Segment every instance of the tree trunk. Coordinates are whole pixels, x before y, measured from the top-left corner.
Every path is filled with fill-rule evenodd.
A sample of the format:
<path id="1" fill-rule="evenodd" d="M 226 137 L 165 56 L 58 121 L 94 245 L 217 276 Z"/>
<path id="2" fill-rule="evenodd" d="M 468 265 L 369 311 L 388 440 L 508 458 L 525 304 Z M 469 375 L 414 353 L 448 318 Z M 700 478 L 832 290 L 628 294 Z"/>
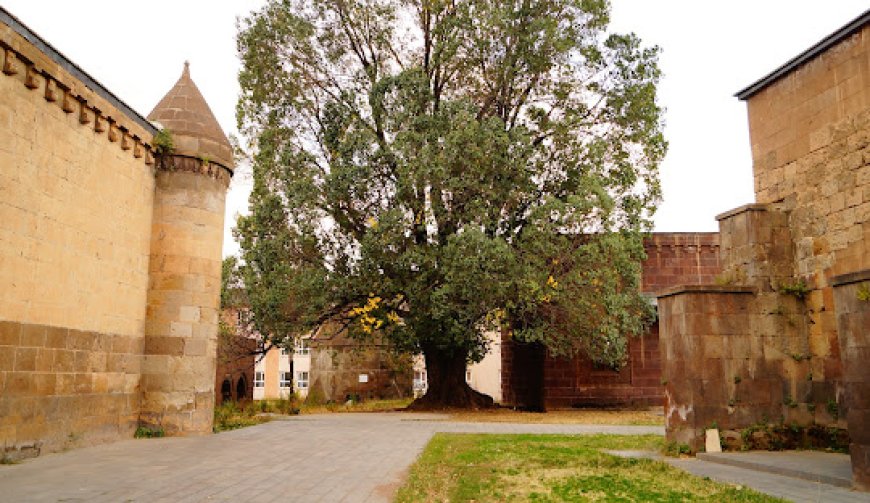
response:
<path id="1" fill-rule="evenodd" d="M 428 386 L 426 394 L 413 402 L 407 409 L 412 410 L 433 410 L 454 408 L 471 409 L 491 408 L 495 405 L 492 398 L 473 389 L 466 382 L 466 359 L 464 354 L 452 353 L 424 348 Z"/>

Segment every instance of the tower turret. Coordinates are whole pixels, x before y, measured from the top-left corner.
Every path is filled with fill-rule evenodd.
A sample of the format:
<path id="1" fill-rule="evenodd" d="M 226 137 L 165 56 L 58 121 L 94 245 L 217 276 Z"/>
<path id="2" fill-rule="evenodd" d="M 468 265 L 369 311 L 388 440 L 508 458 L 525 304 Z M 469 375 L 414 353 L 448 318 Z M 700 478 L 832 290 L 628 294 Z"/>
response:
<path id="1" fill-rule="evenodd" d="M 163 428 L 167 434 L 183 435 L 211 433 L 213 420 L 214 390 L 225 196 L 233 168 L 232 148 L 204 98 L 190 76 L 189 66 L 186 62 L 182 74 L 174 86 L 147 117 L 157 122 L 170 134 L 175 147 L 157 166 L 150 259 L 150 270 L 141 385 L 142 397 L 140 423 L 146 426 Z"/>

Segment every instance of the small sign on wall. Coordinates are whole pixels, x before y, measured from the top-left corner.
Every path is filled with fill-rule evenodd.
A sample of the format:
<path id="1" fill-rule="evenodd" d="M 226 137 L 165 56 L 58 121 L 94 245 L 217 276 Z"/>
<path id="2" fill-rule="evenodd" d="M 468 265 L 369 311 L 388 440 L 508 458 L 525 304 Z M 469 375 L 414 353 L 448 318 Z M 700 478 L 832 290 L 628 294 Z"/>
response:
<path id="1" fill-rule="evenodd" d="M 358 378 L 358 382 L 361 383 L 367 383 L 368 381 L 368 375 L 366 374 L 359 374 Z"/>

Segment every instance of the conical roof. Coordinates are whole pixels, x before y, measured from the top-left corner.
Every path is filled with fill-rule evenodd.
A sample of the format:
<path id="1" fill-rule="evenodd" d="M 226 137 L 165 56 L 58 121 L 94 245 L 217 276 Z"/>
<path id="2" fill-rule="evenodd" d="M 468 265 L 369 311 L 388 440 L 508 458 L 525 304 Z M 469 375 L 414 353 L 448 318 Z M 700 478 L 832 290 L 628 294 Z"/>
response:
<path id="1" fill-rule="evenodd" d="M 210 108 L 190 76 L 189 63 L 185 62 L 182 74 L 174 86 L 155 107 L 147 117 L 150 121 L 157 121 L 172 134 L 176 154 L 204 158 L 230 169 L 234 166 L 231 146 Z"/>

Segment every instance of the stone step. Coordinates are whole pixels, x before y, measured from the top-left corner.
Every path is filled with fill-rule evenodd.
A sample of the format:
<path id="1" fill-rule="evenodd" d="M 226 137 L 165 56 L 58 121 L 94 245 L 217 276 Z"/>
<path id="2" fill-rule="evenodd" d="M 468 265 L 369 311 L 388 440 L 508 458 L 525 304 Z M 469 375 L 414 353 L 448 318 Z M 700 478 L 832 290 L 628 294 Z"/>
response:
<path id="1" fill-rule="evenodd" d="M 850 457 L 845 454 L 829 453 L 817 451 L 790 451 L 784 452 L 752 451 L 750 452 L 697 453 L 697 459 L 708 462 L 726 465 L 827 484 L 848 489 L 852 487 L 852 477 Z"/>

